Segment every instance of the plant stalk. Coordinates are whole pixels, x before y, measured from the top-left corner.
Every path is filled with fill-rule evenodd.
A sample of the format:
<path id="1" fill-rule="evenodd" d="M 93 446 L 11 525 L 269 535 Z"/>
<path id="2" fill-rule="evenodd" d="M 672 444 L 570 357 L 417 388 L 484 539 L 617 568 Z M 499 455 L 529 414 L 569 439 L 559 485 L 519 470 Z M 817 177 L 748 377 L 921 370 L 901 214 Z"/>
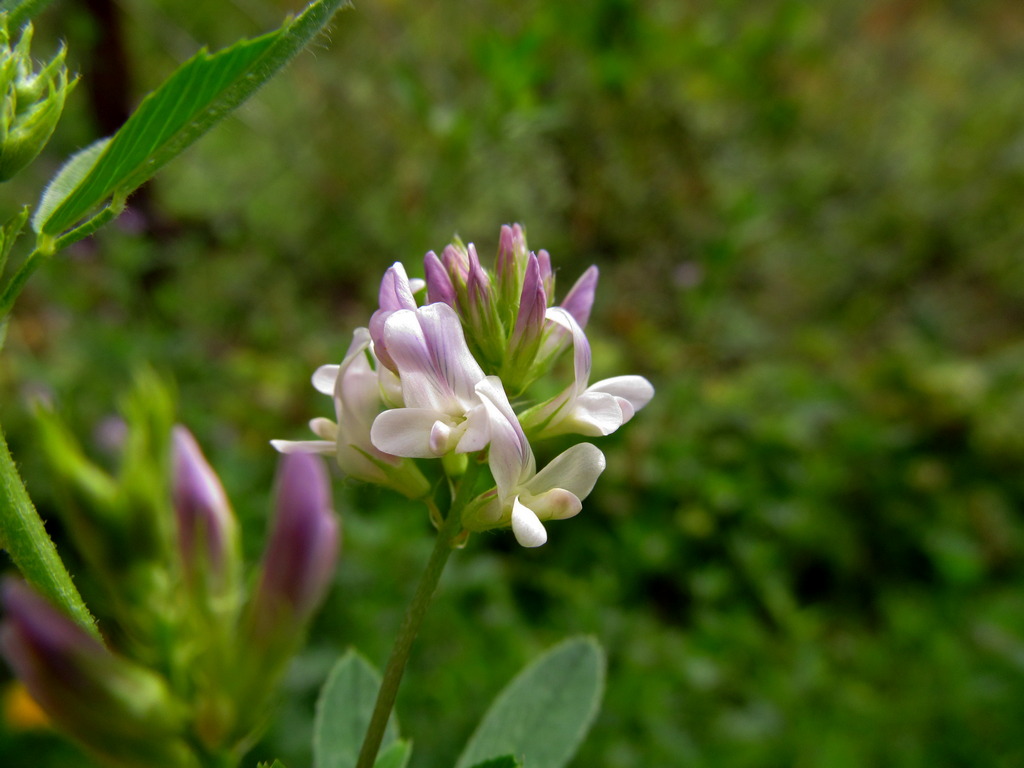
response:
<path id="1" fill-rule="evenodd" d="M 458 492 L 440 529 L 433 550 L 407 610 L 387 663 L 370 722 L 360 752 L 356 768 L 373 768 L 397 694 L 398 690 L 410 652 L 445 566 L 452 552 L 456 539 L 462 531 L 461 511 L 471 497 L 477 468 L 475 461 L 470 460 L 468 468 L 459 483 Z"/>
<path id="2" fill-rule="evenodd" d="M 1 428 L 0 431 L 0 547 L 6 549 L 14 563 L 28 582 L 44 596 L 68 614 L 80 625 L 98 639 L 100 638 L 94 619 L 83 601 L 41 520 L 18 473 Z"/>

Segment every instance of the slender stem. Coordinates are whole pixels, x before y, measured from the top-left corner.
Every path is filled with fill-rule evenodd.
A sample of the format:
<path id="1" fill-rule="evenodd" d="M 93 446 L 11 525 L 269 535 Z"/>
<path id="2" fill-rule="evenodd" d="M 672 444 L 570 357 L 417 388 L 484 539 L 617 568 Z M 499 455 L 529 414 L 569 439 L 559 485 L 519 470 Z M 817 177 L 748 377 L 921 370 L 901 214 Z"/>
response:
<path id="1" fill-rule="evenodd" d="M 0 428 L 0 546 L 7 550 L 15 564 L 29 583 L 55 604 L 66 612 L 79 624 L 99 639 L 99 634 L 94 620 L 76 588 L 43 524 L 19 475 Z"/>
<path id="2" fill-rule="evenodd" d="M 373 768 L 397 694 L 399 686 L 411 649 L 447 561 L 452 552 L 455 540 L 462 531 L 461 510 L 471 497 L 476 473 L 476 464 L 471 460 L 467 471 L 460 481 L 458 491 L 436 539 L 434 548 L 407 610 L 384 671 L 382 683 L 355 768 Z"/>

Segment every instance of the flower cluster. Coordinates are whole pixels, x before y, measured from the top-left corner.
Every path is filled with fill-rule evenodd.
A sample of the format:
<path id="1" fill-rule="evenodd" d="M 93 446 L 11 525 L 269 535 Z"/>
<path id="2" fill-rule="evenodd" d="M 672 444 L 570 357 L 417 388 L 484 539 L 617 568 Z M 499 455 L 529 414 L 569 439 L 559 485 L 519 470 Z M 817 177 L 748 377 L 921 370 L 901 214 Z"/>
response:
<path id="1" fill-rule="evenodd" d="M 538 546 L 547 541 L 543 521 L 575 516 L 606 465 L 602 452 L 590 443 L 575 444 L 538 471 L 531 442 L 559 435 L 603 436 L 615 431 L 651 399 L 654 387 L 640 375 L 619 376 L 590 384 L 591 350 L 585 331 L 597 287 L 598 269 L 591 266 L 555 305 L 555 275 L 547 251 L 530 252 L 521 226 L 502 226 L 494 271 L 483 268 L 474 244 L 453 243 L 424 257 L 425 280 L 411 279 L 400 262 L 387 269 L 380 288 L 378 308 L 365 328 L 357 328 L 342 364 L 322 366 L 312 375 L 315 389 L 334 398 L 336 421 L 318 417 L 309 424 L 319 441 L 272 441 L 279 452 L 334 454 L 342 470 L 353 478 L 390 487 L 414 499 L 429 497 L 433 489 L 427 460 L 436 458 L 449 480 L 460 476 L 468 460 L 485 460 L 491 478 L 460 511 L 464 530 L 479 531 L 510 526 L 522 546 Z M 552 388 L 549 381 L 560 358 L 571 353 L 571 380 Z M 559 393 L 546 399 L 532 396 L 546 388 Z"/>

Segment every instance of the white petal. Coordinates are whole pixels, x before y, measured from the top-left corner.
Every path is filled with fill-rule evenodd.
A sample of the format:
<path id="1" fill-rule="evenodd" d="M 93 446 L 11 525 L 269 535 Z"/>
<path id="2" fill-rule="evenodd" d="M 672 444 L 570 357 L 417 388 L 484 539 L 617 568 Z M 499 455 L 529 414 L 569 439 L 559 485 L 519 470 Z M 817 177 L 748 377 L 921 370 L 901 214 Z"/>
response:
<path id="1" fill-rule="evenodd" d="M 582 503 L 576 495 L 562 488 L 554 488 L 538 496 L 528 497 L 522 496 L 540 520 L 561 519 L 571 518 L 580 512 L 582 508 Z"/>
<path id="2" fill-rule="evenodd" d="M 476 392 L 486 409 L 489 419 L 490 446 L 488 461 L 500 495 L 507 500 L 515 491 L 519 484 L 534 473 L 536 465 L 533 453 L 497 376 L 490 376 L 477 383 Z"/>
<path id="3" fill-rule="evenodd" d="M 590 346 L 585 333 L 576 320 L 569 312 L 560 307 L 552 307 L 547 310 L 546 317 L 565 328 L 571 331 L 573 340 L 574 366 L 574 385 L 578 394 L 586 389 L 590 374 L 592 362 Z"/>
<path id="4" fill-rule="evenodd" d="M 378 450 L 397 456 L 420 458 L 435 458 L 436 454 L 431 451 L 430 438 L 436 422 L 445 419 L 445 415 L 434 410 L 419 408 L 401 408 L 384 411 L 374 419 L 370 434 L 371 442 Z"/>
<path id="5" fill-rule="evenodd" d="M 322 439 L 334 442 L 337 438 L 338 426 L 335 422 L 322 417 L 318 417 L 313 419 L 309 422 L 309 426 L 312 432 Z"/>
<path id="6" fill-rule="evenodd" d="M 442 421 L 438 420 L 431 427 L 429 439 L 429 446 L 432 456 L 439 457 L 448 453 L 451 449 L 450 445 L 453 429 Z"/>
<path id="7" fill-rule="evenodd" d="M 642 376 L 632 375 L 625 375 L 602 380 L 589 387 L 587 391 L 607 393 L 626 400 L 631 405 L 633 413 L 642 408 L 651 400 L 654 394 L 654 389 L 650 382 Z M 633 415 L 630 413 L 626 420 Z"/>
<path id="8" fill-rule="evenodd" d="M 543 545 L 547 540 L 547 535 L 543 525 L 533 511 L 521 504 L 517 496 L 514 502 L 511 517 L 511 524 L 515 537 L 520 545 L 531 548 Z"/>
<path id="9" fill-rule="evenodd" d="M 399 310 L 389 315 L 384 327 L 384 337 L 388 351 L 399 371 L 404 403 L 411 408 L 428 408 L 434 410 L 451 411 L 456 400 L 455 394 L 447 380 L 439 374 L 435 364 L 435 356 L 429 346 L 417 313 L 411 310 Z"/>
<path id="10" fill-rule="evenodd" d="M 419 278 L 409 278 L 409 285 L 411 293 L 415 295 L 426 288 L 426 280 Z"/>
<path id="11" fill-rule="evenodd" d="M 483 450 L 490 441 L 491 437 L 490 419 L 485 406 L 481 404 L 469 412 L 465 421 L 462 426 L 464 431 L 455 449 L 458 453 L 470 453 Z"/>
<path id="12" fill-rule="evenodd" d="M 284 454 L 299 453 L 331 454 L 335 452 L 336 444 L 334 441 L 301 441 L 271 440 L 271 445 L 279 452 Z"/>
<path id="13" fill-rule="evenodd" d="M 485 376 L 483 371 L 471 353 L 466 342 L 461 322 L 455 310 L 447 304 L 435 303 L 421 308 L 416 312 L 428 347 L 432 351 L 435 370 L 459 399 L 465 408 L 476 401 L 473 387 Z"/>
<path id="14" fill-rule="evenodd" d="M 620 398 L 606 393 L 588 391 L 578 397 L 564 420 L 554 423 L 553 427 L 544 433 L 548 436 L 567 433 L 580 434 L 591 437 L 608 435 L 617 430 L 627 418 L 620 403 Z"/>
<path id="15" fill-rule="evenodd" d="M 558 488 L 566 490 L 582 500 L 590 493 L 606 464 L 604 454 L 595 446 L 588 443 L 582 443 L 571 447 L 554 459 L 524 485 L 524 489 L 534 496 L 539 496 L 552 489 Z"/>
<path id="16" fill-rule="evenodd" d="M 315 389 L 322 394 L 333 395 L 340 368 L 338 365 L 322 365 L 314 373 L 312 377 L 312 383 Z"/>

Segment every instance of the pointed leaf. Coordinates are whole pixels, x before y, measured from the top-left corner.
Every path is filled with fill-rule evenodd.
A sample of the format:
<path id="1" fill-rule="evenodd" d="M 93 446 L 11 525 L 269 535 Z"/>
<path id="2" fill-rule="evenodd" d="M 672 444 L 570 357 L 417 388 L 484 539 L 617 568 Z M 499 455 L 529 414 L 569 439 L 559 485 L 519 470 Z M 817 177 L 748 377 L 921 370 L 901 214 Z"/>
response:
<path id="1" fill-rule="evenodd" d="M 374 768 L 406 768 L 411 755 L 412 745 L 410 741 L 406 740 L 400 740 L 391 744 L 391 746 L 380 753 L 374 764 Z"/>
<path id="2" fill-rule="evenodd" d="M 147 180 L 162 166 L 182 151 L 240 104 L 309 43 L 327 23 L 344 0 L 314 0 L 299 17 L 287 22 L 276 31 L 251 40 L 244 40 L 212 55 L 203 51 L 184 64 L 160 87 L 148 96 L 112 139 L 89 173 L 44 216 L 37 216 L 32 225 L 39 234 L 55 235 L 72 226 L 112 196 L 126 196 Z"/>
<path id="3" fill-rule="evenodd" d="M 275 760 L 272 765 L 268 763 L 264 762 L 258 764 L 258 768 L 285 768 L 284 764 L 279 760 Z"/>
<path id="4" fill-rule="evenodd" d="M 474 733 L 455 768 L 469 768 L 501 756 L 514 755 L 530 768 L 561 768 L 570 760 L 597 713 L 604 683 L 604 653 L 593 638 L 573 638 L 551 649 L 523 670 L 499 695 Z"/>
<path id="5" fill-rule="evenodd" d="M 363 738 L 370 721 L 381 679 L 379 674 L 368 661 L 351 649 L 336 664 L 323 686 L 317 705 L 314 727 L 314 768 L 352 768 L 356 765 Z M 399 738 L 397 724 L 393 715 L 384 736 L 382 747 L 386 754 L 389 746 Z"/>
<path id="6" fill-rule="evenodd" d="M 62 167 L 54 178 L 50 181 L 45 190 L 32 220 L 33 229 L 39 232 L 42 225 L 79 185 L 87 175 L 91 172 L 111 141 L 110 137 L 97 141 L 73 155 Z"/>

